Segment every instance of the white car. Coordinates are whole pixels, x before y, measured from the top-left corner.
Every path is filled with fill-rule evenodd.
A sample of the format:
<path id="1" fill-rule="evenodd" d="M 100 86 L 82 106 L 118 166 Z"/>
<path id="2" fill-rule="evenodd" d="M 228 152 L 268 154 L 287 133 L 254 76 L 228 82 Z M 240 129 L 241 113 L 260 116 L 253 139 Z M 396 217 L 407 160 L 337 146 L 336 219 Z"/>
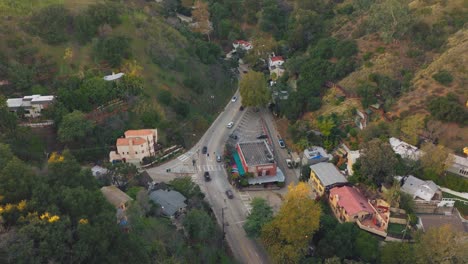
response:
<path id="1" fill-rule="evenodd" d="M 234 123 L 232 122 L 231 122 L 227 124 L 227 128 L 229 128 L 229 129 L 233 127 Z"/>
<path id="2" fill-rule="evenodd" d="M 238 101 L 237 100 L 237 97 L 235 96 L 234 96 L 231 101 L 234 102 Z"/>

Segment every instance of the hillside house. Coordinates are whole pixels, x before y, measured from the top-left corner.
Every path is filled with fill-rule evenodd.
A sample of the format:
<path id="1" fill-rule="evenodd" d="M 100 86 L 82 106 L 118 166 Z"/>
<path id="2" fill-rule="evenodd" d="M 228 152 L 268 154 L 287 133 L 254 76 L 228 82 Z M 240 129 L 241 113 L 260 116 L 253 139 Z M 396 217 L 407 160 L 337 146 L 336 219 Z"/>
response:
<path id="1" fill-rule="evenodd" d="M 284 60 L 282 56 L 274 56 L 274 53 L 272 57 L 271 55 L 270 58 L 268 60 L 268 65 L 270 72 L 277 68 L 282 68 L 283 65 L 285 61 Z"/>
<path id="2" fill-rule="evenodd" d="M 109 154 L 109 158 L 110 162 L 116 162 L 118 161 L 134 163 L 138 164 L 142 162 L 143 158 L 147 157 L 154 156 L 156 151 L 155 146 L 157 142 L 157 129 L 143 129 L 139 130 L 129 130 L 124 133 L 126 137 L 122 138 L 118 138 L 116 144 L 117 151 L 111 151 Z"/>
<path id="3" fill-rule="evenodd" d="M 234 49 L 240 48 L 247 51 L 252 49 L 253 47 L 251 43 L 247 41 L 241 40 L 237 40 L 233 42 L 233 45 Z"/>
<path id="4" fill-rule="evenodd" d="M 400 155 L 402 158 L 406 158 L 414 160 L 418 160 L 421 156 L 422 154 L 420 150 L 416 147 L 412 145 L 398 139 L 394 137 L 389 138 L 389 142 L 391 146 L 395 153 Z"/>
<path id="5" fill-rule="evenodd" d="M 186 206 L 187 206 L 185 202 L 186 198 L 180 193 L 176 191 L 159 189 L 150 193 L 149 198 L 151 200 L 155 203 L 161 205 L 161 210 L 163 214 L 169 217 L 176 217 L 185 210 Z"/>
<path id="6" fill-rule="evenodd" d="M 468 158 L 463 157 L 456 155 L 451 154 L 451 158 L 453 161 L 453 162 L 447 169 L 447 171 L 458 175 L 463 177 L 468 178 Z"/>
<path id="7" fill-rule="evenodd" d="M 331 189 L 331 188 L 344 185 L 348 181 L 332 163 L 322 162 L 310 166 L 310 170 L 311 168 L 309 183 L 320 197 Z"/>
<path id="8" fill-rule="evenodd" d="M 313 146 L 304 150 L 304 156 L 303 164 L 313 165 L 322 162 L 326 162 L 332 159 L 333 157 L 329 154 L 321 147 L 317 146 Z"/>
<path id="9" fill-rule="evenodd" d="M 24 116 L 34 118 L 41 116 L 41 111 L 54 103 L 55 97 L 51 95 L 43 96 L 38 94 L 36 95 L 25 96 L 22 98 L 13 98 L 7 99 L 7 106 L 10 112 L 17 112 L 21 109 L 25 110 L 24 111 Z"/>
<path id="10" fill-rule="evenodd" d="M 111 204 L 116 208 L 116 216 L 117 224 L 121 227 L 124 232 L 129 232 L 128 225 L 128 219 L 126 215 L 126 211 L 129 204 L 133 199 L 115 186 L 105 186 L 101 188 L 101 192 L 107 201 Z"/>
<path id="11" fill-rule="evenodd" d="M 445 200 L 442 196 L 442 192 L 438 186 L 432 181 L 424 181 L 413 176 L 411 175 L 406 177 L 402 177 L 400 182 L 401 186 L 400 190 L 405 193 L 409 194 L 414 199 L 415 205 L 415 212 L 420 213 L 451 213 L 454 205 L 454 202 L 449 199 Z"/>
<path id="12" fill-rule="evenodd" d="M 368 203 L 367 199 L 355 188 L 348 186 L 343 186 L 341 187 L 335 187 L 331 189 L 330 188 L 329 201 L 332 209 L 339 221 L 344 222 L 355 222 L 359 219 L 362 220 L 368 215 L 372 214 L 373 210 Z"/>
<path id="13" fill-rule="evenodd" d="M 360 228 L 369 232 L 385 237 L 387 234 L 387 230 L 390 217 L 389 206 L 385 201 L 379 199 L 371 201 L 368 200 L 357 188 L 348 186 L 344 186 L 340 187 L 335 187 L 330 189 L 328 200 L 335 215 L 340 222 L 356 222 Z"/>

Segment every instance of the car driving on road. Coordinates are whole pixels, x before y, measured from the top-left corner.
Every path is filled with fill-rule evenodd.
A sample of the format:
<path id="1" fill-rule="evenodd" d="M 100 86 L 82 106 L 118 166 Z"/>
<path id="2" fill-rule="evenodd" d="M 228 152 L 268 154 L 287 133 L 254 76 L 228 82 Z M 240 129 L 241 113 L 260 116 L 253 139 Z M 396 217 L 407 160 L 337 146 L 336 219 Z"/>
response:
<path id="1" fill-rule="evenodd" d="M 234 197 L 234 195 L 232 191 L 230 190 L 226 190 L 226 192 L 225 192 L 227 196 L 229 199 L 233 199 Z"/>
<path id="2" fill-rule="evenodd" d="M 202 149 L 202 154 L 206 154 L 207 152 L 207 146 L 204 146 Z"/>
<path id="3" fill-rule="evenodd" d="M 233 122 L 229 122 L 227 125 L 227 129 L 228 127 L 229 129 L 233 127 L 234 123 Z"/>
<path id="4" fill-rule="evenodd" d="M 285 148 L 286 147 L 284 142 L 283 139 L 279 139 L 278 142 L 280 146 L 280 148 Z"/>
<path id="5" fill-rule="evenodd" d="M 235 102 L 237 101 L 237 97 L 235 96 L 231 98 L 233 99 L 230 101 Z"/>
<path id="6" fill-rule="evenodd" d="M 204 177 L 205 181 L 211 181 L 211 179 L 210 175 L 208 171 L 205 171 L 204 173 Z"/>

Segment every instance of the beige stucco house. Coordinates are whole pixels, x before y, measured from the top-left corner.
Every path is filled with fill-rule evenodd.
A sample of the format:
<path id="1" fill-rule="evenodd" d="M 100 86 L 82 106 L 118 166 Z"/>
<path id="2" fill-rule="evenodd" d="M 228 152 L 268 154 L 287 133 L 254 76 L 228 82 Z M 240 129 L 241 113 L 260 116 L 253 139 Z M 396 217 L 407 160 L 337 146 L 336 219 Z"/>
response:
<path id="1" fill-rule="evenodd" d="M 143 129 L 139 130 L 129 130 L 124 133 L 125 137 L 117 139 L 116 145 L 117 151 L 110 151 L 109 158 L 110 162 L 119 161 L 127 162 L 138 163 L 142 162 L 143 158 L 153 156 L 155 155 L 155 145 L 157 142 L 157 129 Z"/>

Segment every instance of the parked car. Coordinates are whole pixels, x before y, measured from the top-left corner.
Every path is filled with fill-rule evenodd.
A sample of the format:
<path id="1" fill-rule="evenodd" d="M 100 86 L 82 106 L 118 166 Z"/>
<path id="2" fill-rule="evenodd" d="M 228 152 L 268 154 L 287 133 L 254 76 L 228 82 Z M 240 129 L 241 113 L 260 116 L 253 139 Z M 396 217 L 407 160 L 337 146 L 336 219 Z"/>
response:
<path id="1" fill-rule="evenodd" d="M 221 156 L 219 155 L 217 155 L 216 158 L 217 162 L 221 162 L 222 160 Z"/>
<path id="2" fill-rule="evenodd" d="M 237 97 L 235 96 L 231 98 L 233 99 L 230 101 L 235 102 L 237 101 Z"/>
<path id="3" fill-rule="evenodd" d="M 229 129 L 233 127 L 234 123 L 233 122 L 229 122 L 227 125 L 227 129 L 228 127 Z"/>
<path id="4" fill-rule="evenodd" d="M 204 172 L 204 177 L 205 181 L 211 181 L 211 179 L 210 175 L 208 171 Z"/>
<path id="5" fill-rule="evenodd" d="M 279 139 L 278 141 L 280 146 L 280 148 L 285 148 L 286 147 L 284 142 L 283 139 Z"/>
<path id="6" fill-rule="evenodd" d="M 234 197 L 234 195 L 232 191 L 230 190 L 226 190 L 226 192 L 225 192 L 227 196 L 229 199 L 233 199 Z"/>
<path id="7" fill-rule="evenodd" d="M 268 136 L 264 134 L 261 134 L 257 136 L 257 139 L 266 139 Z"/>
<path id="8" fill-rule="evenodd" d="M 204 146 L 202 149 L 202 154 L 206 154 L 207 152 L 207 146 Z"/>
<path id="9" fill-rule="evenodd" d="M 238 139 L 238 136 L 234 134 L 230 134 L 229 137 L 230 138 L 236 140 Z"/>

